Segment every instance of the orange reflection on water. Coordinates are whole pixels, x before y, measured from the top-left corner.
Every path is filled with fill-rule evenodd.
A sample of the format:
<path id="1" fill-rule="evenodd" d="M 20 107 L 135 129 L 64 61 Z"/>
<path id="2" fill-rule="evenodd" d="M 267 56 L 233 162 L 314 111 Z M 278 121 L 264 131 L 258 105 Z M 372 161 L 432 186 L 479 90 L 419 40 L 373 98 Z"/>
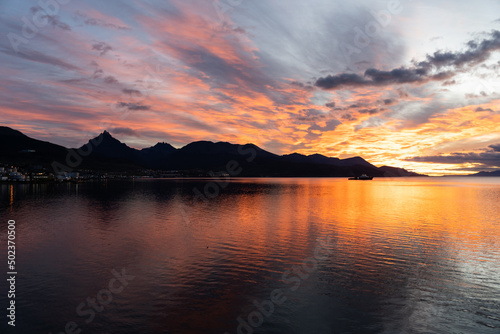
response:
<path id="1" fill-rule="evenodd" d="M 9 188 L 10 197 L 9 198 L 9 206 L 13 207 L 12 206 L 14 201 L 14 189 L 12 183 Z"/>
<path id="2" fill-rule="evenodd" d="M 45 260 L 57 252 L 71 255 L 68 266 L 78 273 L 100 265 L 104 278 L 109 280 L 109 268 L 125 267 L 136 277 L 130 290 L 133 295 L 127 304 L 143 306 L 147 315 L 163 329 L 180 332 L 185 328 L 215 328 L 220 324 L 232 324 L 217 332 L 223 332 L 237 325 L 236 319 L 240 313 L 248 314 L 253 300 L 266 300 L 274 288 L 286 290 L 294 301 L 279 309 L 283 311 L 296 302 L 305 308 L 317 303 L 319 309 L 342 303 L 344 296 L 365 300 L 378 312 L 389 305 L 381 322 L 394 320 L 394 314 L 403 306 L 417 309 L 443 301 L 456 304 L 446 310 L 462 309 L 473 299 L 461 297 L 468 293 L 488 296 L 487 290 L 498 291 L 500 235 L 497 224 L 500 213 L 500 183 L 494 179 L 408 178 L 357 181 L 331 178 L 234 179 L 215 196 L 204 201 L 197 199 L 193 189 L 203 190 L 212 180 L 137 180 L 132 183 L 83 184 L 77 196 L 69 192 L 40 206 L 15 206 L 30 224 L 22 232 L 24 240 L 31 240 L 22 248 L 36 255 L 41 248 Z M 333 250 L 295 293 L 290 291 L 290 284 L 282 280 L 283 273 L 313 256 L 318 238 L 331 237 Z M 408 317 L 407 309 L 402 309 L 400 318 Z M 294 318 L 296 313 L 287 313 L 287 317 Z"/>

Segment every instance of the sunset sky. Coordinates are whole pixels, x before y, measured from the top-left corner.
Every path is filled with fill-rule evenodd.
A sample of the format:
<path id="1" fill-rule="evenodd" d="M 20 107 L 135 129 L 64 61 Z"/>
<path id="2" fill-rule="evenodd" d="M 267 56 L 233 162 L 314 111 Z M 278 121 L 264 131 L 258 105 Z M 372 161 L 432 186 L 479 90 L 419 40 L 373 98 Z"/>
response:
<path id="1" fill-rule="evenodd" d="M 79 147 L 104 130 L 132 147 L 141 148 L 165 141 L 179 148 L 196 140 L 226 141 L 243 144 L 251 142 L 273 153 L 316 153 L 343 158 L 359 155 L 377 166 L 390 165 L 433 175 L 500 170 L 500 1 L 431 1 L 239 0 L 87 1 L 65 0 L 28 1 L 2 0 L 0 4 L 0 76 L 0 124 L 19 130 L 32 137 L 70 147 Z"/>

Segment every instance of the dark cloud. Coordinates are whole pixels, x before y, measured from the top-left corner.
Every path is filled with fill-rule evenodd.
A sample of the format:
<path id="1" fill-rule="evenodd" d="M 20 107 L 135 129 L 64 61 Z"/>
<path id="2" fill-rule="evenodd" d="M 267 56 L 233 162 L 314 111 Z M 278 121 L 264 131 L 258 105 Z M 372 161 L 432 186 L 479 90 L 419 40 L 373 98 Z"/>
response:
<path id="1" fill-rule="evenodd" d="M 344 73 L 337 75 L 333 76 L 329 75 L 325 77 L 318 79 L 315 84 L 318 87 L 325 89 L 332 89 L 343 86 L 361 86 L 366 84 L 368 82 L 364 78 L 356 74 L 352 73 Z"/>
<path id="2" fill-rule="evenodd" d="M 484 111 L 495 112 L 490 108 L 485 109 L 481 107 L 478 107 L 474 110 L 477 112 L 482 112 Z"/>
<path id="3" fill-rule="evenodd" d="M 66 70 L 79 70 L 79 68 L 63 60 L 31 49 L 27 49 L 23 51 L 19 51 L 16 53 L 9 49 L 2 48 L 0 51 L 5 54 L 31 61 L 43 64 L 51 65 L 60 67 Z"/>
<path id="4" fill-rule="evenodd" d="M 323 120 L 330 114 L 327 114 L 321 110 L 317 109 L 311 108 L 309 109 L 302 109 L 299 113 L 299 117 L 297 117 L 298 120 L 303 121 L 318 121 Z"/>
<path id="5" fill-rule="evenodd" d="M 466 96 L 464 97 L 472 99 L 475 98 L 487 97 L 489 95 L 484 91 L 480 91 L 479 94 L 474 94 L 470 93 L 464 95 Z"/>
<path id="6" fill-rule="evenodd" d="M 400 88 L 401 89 L 397 89 L 397 92 L 400 98 L 407 98 L 411 95 L 408 92 Z"/>
<path id="7" fill-rule="evenodd" d="M 456 84 L 456 80 L 446 80 L 448 81 L 444 81 L 442 85 L 443 86 L 448 86 Z"/>
<path id="8" fill-rule="evenodd" d="M 291 84 L 307 91 L 313 90 L 314 88 L 313 86 L 296 81 L 292 81 L 294 82 L 291 82 Z"/>
<path id="9" fill-rule="evenodd" d="M 438 51 L 431 55 L 427 55 L 427 60 L 418 64 L 420 66 L 426 68 L 434 67 L 439 68 L 446 66 L 452 66 L 460 68 L 466 65 L 475 65 L 483 62 L 488 59 L 491 53 L 500 49 L 500 31 L 495 30 L 490 33 L 490 38 L 482 40 L 481 42 L 469 41 L 466 45 L 470 48 L 463 52 L 446 52 Z"/>
<path id="10" fill-rule="evenodd" d="M 500 167 L 500 144 L 495 145 L 491 145 L 486 149 L 479 153 L 467 153 L 457 152 L 446 155 L 423 156 L 419 157 L 413 157 L 404 159 L 408 161 L 421 162 L 431 163 L 454 164 L 459 164 L 470 163 L 479 164 L 483 167 L 492 167 L 496 168 Z"/>
<path id="11" fill-rule="evenodd" d="M 453 72 L 447 71 L 435 74 L 429 74 L 429 70 L 422 68 L 407 68 L 401 67 L 388 71 L 384 71 L 372 68 L 366 70 L 363 76 L 352 73 L 345 73 L 333 76 L 331 75 L 318 79 L 315 84 L 317 87 L 328 90 L 344 87 L 382 86 L 383 85 L 409 83 L 422 83 L 430 81 L 439 81 L 451 78 L 454 74 Z"/>
<path id="12" fill-rule="evenodd" d="M 138 110 L 150 110 L 151 108 L 151 107 L 146 105 L 142 105 L 135 103 L 119 102 L 118 101 L 117 106 L 121 108 L 126 108 L 129 110 L 137 111 Z"/>
<path id="13" fill-rule="evenodd" d="M 96 42 L 92 44 L 92 50 L 96 50 L 99 51 L 101 56 L 105 55 L 107 52 L 113 50 L 113 48 L 108 44 L 104 42 Z"/>
<path id="14" fill-rule="evenodd" d="M 72 79 L 68 79 L 60 80 L 60 82 L 62 82 L 70 84 L 79 84 L 84 82 L 88 80 L 85 78 L 74 78 Z"/>
<path id="15" fill-rule="evenodd" d="M 64 30 L 71 31 L 71 27 L 67 24 L 61 21 L 59 16 L 57 15 L 50 15 L 46 14 L 39 17 L 43 20 L 47 20 L 46 23 L 47 24 L 51 25 L 53 27 L 57 27 Z M 40 11 L 45 12 L 42 8 L 38 6 L 30 7 L 30 11 L 34 14 L 38 13 Z"/>
<path id="16" fill-rule="evenodd" d="M 309 130 L 329 131 L 331 131 L 335 130 L 337 126 L 341 124 L 341 122 L 336 119 L 332 119 L 328 121 L 327 121 L 325 125 L 323 127 L 316 124 L 312 125 Z"/>
<path id="17" fill-rule="evenodd" d="M 331 131 L 335 130 L 337 126 L 341 124 L 341 122 L 332 116 L 332 112 L 326 112 L 320 109 L 309 108 L 311 109 L 303 109 L 299 112 L 299 116 L 293 119 L 295 124 L 311 124 L 308 130 L 307 138 L 312 139 L 318 138 L 322 135 L 317 133 L 311 132 L 314 130 L 323 132 L 326 131 Z M 324 126 L 319 125 L 318 123 L 321 123 L 324 122 Z"/>
<path id="18" fill-rule="evenodd" d="M 47 18 L 50 25 L 54 27 L 58 27 L 59 28 L 67 31 L 71 31 L 71 27 L 67 24 L 61 21 L 58 15 L 47 15 L 43 17 L 45 17 Z"/>
<path id="19" fill-rule="evenodd" d="M 500 61 L 499 61 L 496 63 L 491 65 L 483 64 L 482 63 L 481 68 L 484 68 L 489 70 L 496 71 L 500 69 Z"/>
<path id="20" fill-rule="evenodd" d="M 367 69 L 362 76 L 354 73 L 343 73 L 335 75 L 330 75 L 317 79 L 315 85 L 320 88 L 327 90 L 338 89 L 348 87 L 383 86 L 385 85 L 407 83 L 423 83 L 431 81 L 441 81 L 449 79 L 459 72 L 464 66 L 474 66 L 483 62 L 489 58 L 491 53 L 500 49 L 500 31 L 493 30 L 488 36 L 490 37 L 479 42 L 473 41 L 469 41 L 467 44 L 468 49 L 463 52 L 447 52 L 437 51 L 431 55 L 427 55 L 425 61 L 417 62 L 411 67 L 402 67 L 386 71 L 373 68 Z"/>
<path id="21" fill-rule="evenodd" d="M 104 82 L 107 84 L 117 84 L 118 82 L 118 80 L 113 76 L 108 76 L 104 78 Z"/>
<path id="22" fill-rule="evenodd" d="M 115 127 L 117 128 L 112 128 L 110 131 L 114 134 L 122 134 L 130 136 L 140 137 L 139 133 L 136 131 L 130 128 L 126 127 Z"/>
<path id="23" fill-rule="evenodd" d="M 130 96 L 138 96 L 138 97 L 142 96 L 142 94 L 139 90 L 131 89 L 122 89 L 122 92 Z"/>
<path id="24" fill-rule="evenodd" d="M 97 26 L 119 30 L 131 30 L 128 28 L 129 27 L 116 25 L 105 21 L 104 20 L 91 17 L 80 11 L 76 12 L 77 17 L 81 18 L 82 19 L 84 24 L 90 26 Z"/>
<path id="25" fill-rule="evenodd" d="M 348 121 L 355 121 L 358 119 L 352 115 L 353 114 L 348 113 L 346 115 L 345 113 L 342 117 L 341 115 L 341 118 Z"/>
<path id="26" fill-rule="evenodd" d="M 96 70 L 95 70 L 92 76 L 93 80 L 94 79 L 100 78 L 103 75 L 104 71 L 102 69 L 98 69 Z"/>
<path id="27" fill-rule="evenodd" d="M 330 103 L 326 103 L 325 106 L 332 109 L 333 108 L 335 108 L 335 104 L 336 106 L 335 102 L 328 102 Z"/>
<path id="28" fill-rule="evenodd" d="M 372 108 L 374 109 L 360 109 L 358 112 L 362 114 L 366 114 L 373 115 L 377 114 L 382 111 L 380 110 L 382 109 L 376 108 Z"/>
<path id="29" fill-rule="evenodd" d="M 384 105 L 393 105 L 397 103 L 397 100 L 395 99 L 389 98 L 391 99 L 384 99 L 383 101 Z"/>

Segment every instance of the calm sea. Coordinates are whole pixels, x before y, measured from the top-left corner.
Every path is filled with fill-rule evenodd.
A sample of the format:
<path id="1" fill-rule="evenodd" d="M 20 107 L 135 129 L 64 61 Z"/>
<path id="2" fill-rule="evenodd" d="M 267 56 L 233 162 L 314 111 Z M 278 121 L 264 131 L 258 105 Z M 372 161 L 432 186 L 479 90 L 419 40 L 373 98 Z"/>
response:
<path id="1" fill-rule="evenodd" d="M 7 325 L 8 288 L 5 278 L 0 281 L 0 333 L 100 333 L 104 334 L 153 333 L 246 333 L 500 333 L 500 178 L 404 178 L 363 181 L 330 178 L 242 179 L 223 182 L 212 179 L 110 181 L 99 183 L 44 185 L 0 185 L 0 252 L 3 276 L 7 278 L 7 220 L 16 221 L 16 328 Z"/>

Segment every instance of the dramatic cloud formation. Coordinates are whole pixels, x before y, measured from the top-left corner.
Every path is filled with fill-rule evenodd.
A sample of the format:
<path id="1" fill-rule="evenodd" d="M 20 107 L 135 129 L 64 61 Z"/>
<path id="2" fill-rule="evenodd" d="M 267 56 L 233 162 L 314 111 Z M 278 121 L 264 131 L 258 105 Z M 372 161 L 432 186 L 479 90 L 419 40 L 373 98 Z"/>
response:
<path id="1" fill-rule="evenodd" d="M 483 40 L 479 42 L 472 40 L 467 43 L 468 50 L 461 52 L 450 52 L 436 51 L 431 55 L 427 55 L 426 60 L 417 63 L 412 67 L 402 67 L 387 71 L 370 68 L 366 70 L 363 76 L 352 73 L 342 73 L 334 76 L 330 75 L 318 79 L 315 84 L 318 87 L 324 89 L 335 89 L 347 87 L 377 86 L 406 83 L 424 83 L 430 81 L 444 81 L 454 76 L 462 70 L 464 66 L 474 66 L 483 62 L 489 58 L 491 53 L 500 49 L 500 31 L 494 30 L 489 34 L 489 38 Z M 448 86 L 452 81 L 447 81 Z"/>
<path id="2" fill-rule="evenodd" d="M 34 137 L 71 147 L 78 147 L 106 129 L 131 146 L 141 148 L 165 141 L 179 147 L 195 140 L 229 141 L 236 143 L 254 143 L 277 154 L 296 152 L 307 154 L 317 153 L 344 158 L 360 155 L 377 165 L 392 165 L 431 174 L 464 173 L 471 163 L 456 158 L 455 163 L 425 162 L 425 157 L 450 156 L 457 152 L 468 154 L 492 154 L 493 146 L 484 152 L 478 150 L 500 143 L 499 83 L 500 55 L 500 35 L 497 21 L 500 4 L 485 0 L 473 3 L 458 0 L 451 4 L 427 0 L 417 2 L 361 0 L 354 2 L 324 0 L 298 1 L 211 1 L 177 0 L 114 3 L 94 0 L 60 3 L 56 6 L 5 0 L 0 2 L 0 28 L 4 37 L 0 39 L 0 73 L 3 83 L 0 89 L 0 111 L 2 123 Z M 346 55 L 346 46 L 355 46 L 355 52 Z"/>
<path id="3" fill-rule="evenodd" d="M 489 149 L 485 149 L 484 151 L 479 153 L 471 152 L 464 153 L 460 152 L 454 152 L 446 155 L 424 156 L 408 158 L 406 160 L 410 161 L 431 163 L 450 164 L 477 164 L 482 168 L 496 168 L 500 169 L 500 144 L 496 145 L 490 145 Z"/>

